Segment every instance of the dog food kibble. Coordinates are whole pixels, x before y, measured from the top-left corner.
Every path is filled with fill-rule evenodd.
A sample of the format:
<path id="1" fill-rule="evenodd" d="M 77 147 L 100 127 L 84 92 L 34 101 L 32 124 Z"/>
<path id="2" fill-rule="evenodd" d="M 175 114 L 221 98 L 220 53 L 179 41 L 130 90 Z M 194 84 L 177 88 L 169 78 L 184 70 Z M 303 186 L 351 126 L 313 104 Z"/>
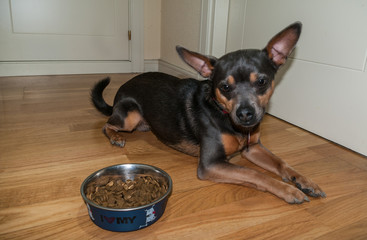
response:
<path id="1" fill-rule="evenodd" d="M 141 176 L 137 177 L 133 180 L 122 181 L 121 176 L 103 176 L 89 183 L 86 189 L 86 197 L 100 206 L 112 208 L 127 208 L 143 206 L 152 202 L 160 198 L 166 193 L 168 188 L 167 183 L 160 179 L 149 176 Z"/>

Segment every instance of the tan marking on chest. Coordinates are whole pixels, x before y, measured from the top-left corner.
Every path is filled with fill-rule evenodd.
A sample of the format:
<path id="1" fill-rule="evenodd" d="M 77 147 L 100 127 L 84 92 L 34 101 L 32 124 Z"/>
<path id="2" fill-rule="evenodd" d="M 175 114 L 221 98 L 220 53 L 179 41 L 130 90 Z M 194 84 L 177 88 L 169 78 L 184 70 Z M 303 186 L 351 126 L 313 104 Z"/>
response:
<path id="1" fill-rule="evenodd" d="M 242 137 L 235 136 L 228 134 L 222 134 L 221 136 L 224 149 L 227 156 L 235 153 L 243 149 L 247 143 L 247 142 L 246 138 Z"/>

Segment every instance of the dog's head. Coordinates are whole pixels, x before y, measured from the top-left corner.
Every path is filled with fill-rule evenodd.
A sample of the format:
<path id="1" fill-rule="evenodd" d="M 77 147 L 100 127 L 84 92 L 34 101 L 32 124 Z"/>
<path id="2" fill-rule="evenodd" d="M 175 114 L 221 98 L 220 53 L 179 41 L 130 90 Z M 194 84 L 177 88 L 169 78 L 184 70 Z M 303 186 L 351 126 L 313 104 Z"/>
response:
<path id="1" fill-rule="evenodd" d="M 225 55 L 218 59 L 214 57 L 208 56 L 193 52 L 179 46 L 176 47 L 177 51 L 182 59 L 202 76 L 211 80 L 213 84 L 213 96 L 215 100 L 225 111 L 229 113 L 234 124 L 249 129 L 259 124 L 265 113 L 265 109 L 274 90 L 274 76 L 280 66 L 283 65 L 294 48 L 300 36 L 302 23 L 296 22 L 275 35 L 268 43 L 264 49 L 260 50 L 249 49 L 232 52 Z"/>

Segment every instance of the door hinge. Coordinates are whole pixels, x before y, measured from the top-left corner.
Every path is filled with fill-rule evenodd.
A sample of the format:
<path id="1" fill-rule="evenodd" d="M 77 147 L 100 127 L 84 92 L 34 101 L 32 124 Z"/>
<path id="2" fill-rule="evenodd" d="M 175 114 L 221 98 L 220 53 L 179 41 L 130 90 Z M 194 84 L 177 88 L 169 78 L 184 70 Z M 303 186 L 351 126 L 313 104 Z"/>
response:
<path id="1" fill-rule="evenodd" d="M 131 30 L 129 30 L 128 33 L 128 40 L 131 40 Z"/>

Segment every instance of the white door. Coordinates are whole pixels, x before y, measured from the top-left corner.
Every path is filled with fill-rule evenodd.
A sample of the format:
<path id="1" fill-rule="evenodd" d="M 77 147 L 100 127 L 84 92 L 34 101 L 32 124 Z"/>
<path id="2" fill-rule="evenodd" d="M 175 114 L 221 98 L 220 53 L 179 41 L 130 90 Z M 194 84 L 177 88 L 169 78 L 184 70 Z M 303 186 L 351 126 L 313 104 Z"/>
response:
<path id="1" fill-rule="evenodd" d="M 75 73 L 112 72 L 133 72 L 132 59 L 132 45 L 129 40 L 129 31 L 132 25 L 131 4 L 136 1 L 122 0 L 0 0 L 0 75 L 48 74 Z M 135 37 L 139 35 L 134 35 L 136 43 L 141 42 Z"/>
<path id="2" fill-rule="evenodd" d="M 297 0 L 231 0 L 230 5 L 227 41 L 227 51 L 243 48 L 263 48 L 271 37 L 283 28 L 297 20 L 303 22 L 302 33 L 296 50 L 286 65 L 278 74 L 277 85 L 270 104 L 269 112 L 274 115 L 367 156 L 367 64 L 367 0 L 353 0 L 349 1 L 337 0 L 311 0 L 307 1 Z"/>

